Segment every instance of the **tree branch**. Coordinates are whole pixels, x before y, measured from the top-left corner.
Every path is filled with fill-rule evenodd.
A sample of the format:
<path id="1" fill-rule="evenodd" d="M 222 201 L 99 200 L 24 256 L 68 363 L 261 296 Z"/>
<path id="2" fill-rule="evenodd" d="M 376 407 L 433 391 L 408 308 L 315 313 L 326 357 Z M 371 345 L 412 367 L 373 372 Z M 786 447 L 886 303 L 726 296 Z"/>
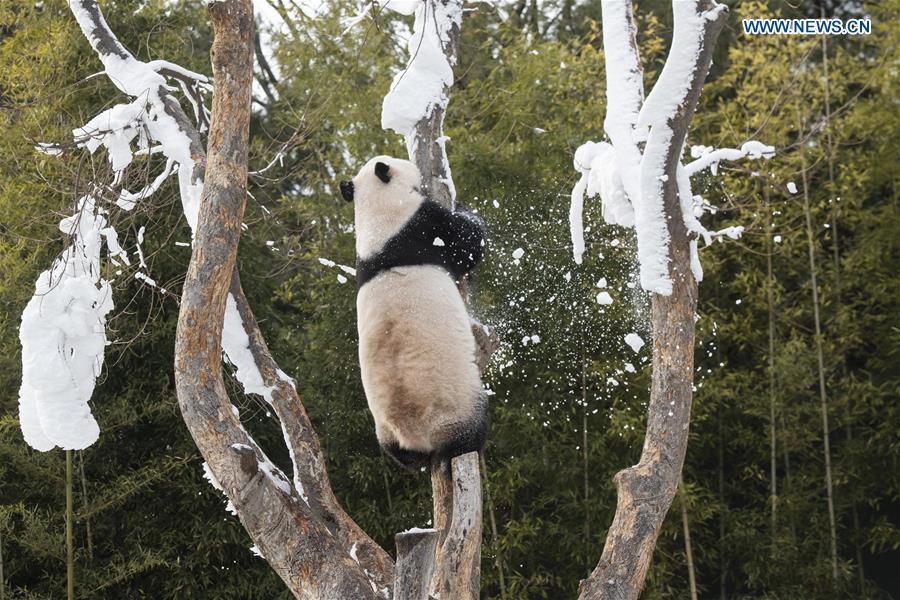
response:
<path id="1" fill-rule="evenodd" d="M 248 348 L 264 385 L 271 393 L 268 398 L 284 429 L 285 441 L 294 462 L 294 490 L 283 490 L 287 480 L 266 458 L 240 424 L 225 396 L 206 398 L 211 402 L 204 406 L 206 422 L 199 418 L 201 427 L 210 427 L 222 434 L 220 458 L 227 464 L 229 459 L 238 484 L 234 489 L 245 490 L 241 497 L 247 500 L 254 488 L 267 495 L 271 512 L 253 527 L 270 529 L 276 523 L 286 541 L 277 543 L 285 552 L 264 551 L 265 557 L 286 580 L 296 595 L 298 586 L 287 580 L 320 570 L 314 563 L 334 558 L 352 573 L 366 576 L 365 597 L 375 588 L 384 596 L 392 581 L 393 567 L 390 557 L 362 531 L 342 509 L 331 490 L 318 440 L 291 381 L 279 368 L 271 356 L 241 287 L 237 271 L 233 270 L 229 281 L 230 292 L 248 340 Z M 149 102 L 162 104 L 162 118 L 171 119 L 179 135 L 157 140 L 168 158 L 179 162 L 182 200 L 189 223 L 193 220 L 189 212 L 194 196 L 204 187 L 206 154 L 199 132 L 160 80 L 152 80 L 154 68 L 169 65 L 158 61 L 149 64 L 138 61 L 121 45 L 107 25 L 95 0 L 71 0 L 70 5 L 83 31 L 114 81 L 119 68 L 125 63 L 130 73 L 147 75 L 143 81 L 159 86 L 151 91 L 118 78 L 117 86 L 131 96 L 147 97 Z M 245 525 L 255 517 L 238 502 L 234 503 Z M 334 537 L 324 553 L 315 540 Z M 247 448 L 252 449 L 261 468 L 253 467 Z M 227 476 L 213 466 L 213 472 L 220 481 L 229 481 Z M 295 557 L 308 555 L 312 558 L 301 562 Z M 213 386 L 212 393 L 223 391 Z M 246 486 L 254 481 L 253 489 Z"/>
<path id="2" fill-rule="evenodd" d="M 478 598 L 480 594 L 481 490 L 479 462 L 477 452 L 453 458 L 452 464 L 436 460 L 431 465 L 434 516 L 433 523 L 439 535 L 435 556 L 435 568 L 430 587 L 431 595 L 443 598 Z M 420 170 L 424 187 L 431 198 L 452 210 L 455 204 L 455 193 L 446 152 L 443 122 L 450 91 L 445 81 L 437 102 L 433 102 L 411 130 L 405 132 L 409 158 Z M 457 61 L 462 13 L 462 0 L 426 0 L 416 21 L 416 32 L 422 35 L 422 43 L 434 43 L 425 36 L 434 29 L 449 67 L 454 67 Z M 476 344 L 476 362 L 482 372 L 499 342 L 490 330 L 473 318 L 471 327 Z M 459 290 L 465 299 L 467 293 L 467 284 L 462 280 Z M 407 73 L 415 68 L 415 56 L 411 56 Z"/>
<path id="3" fill-rule="evenodd" d="M 191 263 L 184 287 L 176 344 L 176 385 L 184 418 L 197 444 L 258 548 L 298 598 L 374 598 L 373 588 L 390 582 L 390 560 L 340 508 L 330 488 L 318 442 L 292 384 L 272 360 L 244 295 L 234 265 L 246 193 L 253 21 L 249 0 L 210 3 L 216 35 L 212 53 L 214 71 L 220 83 L 214 91 L 209 163 Z M 274 389 L 270 398 L 285 431 L 285 439 L 295 463 L 295 487 L 291 486 L 246 433 L 230 407 L 221 374 L 222 319 L 229 287 L 242 319 L 254 358 L 266 383 Z M 363 560 L 372 568 L 374 583 L 347 549 L 353 544 L 364 549 Z"/>
<path id="4" fill-rule="evenodd" d="M 582 600 L 605 599 L 637 599 L 643 587 L 660 528 L 676 491 L 687 447 L 693 376 L 694 320 L 698 286 L 691 271 L 690 241 L 680 208 L 676 175 L 686 134 L 711 62 L 713 47 L 727 17 L 727 8 L 709 0 L 694 0 L 690 3 L 675 1 L 675 29 L 673 48 L 659 80 L 670 83 L 665 71 L 680 73 L 676 48 L 689 43 L 699 44 L 694 64 L 690 66 L 686 92 L 681 102 L 651 126 L 648 145 L 654 142 L 654 127 L 667 128 L 670 134 L 664 153 L 665 174 L 669 176 L 663 186 L 663 209 L 669 237 L 668 268 L 673 290 L 667 296 L 657 293 L 652 295 L 653 353 L 653 376 L 645 442 L 639 463 L 618 473 L 615 478 L 618 494 L 617 510 L 599 563 L 588 579 L 581 581 L 580 596 Z M 620 25 L 613 22 L 604 22 L 604 29 Z M 669 86 L 660 86 L 660 94 L 666 94 Z M 607 67 L 611 68 L 611 54 L 607 54 Z M 614 2 L 604 2 L 604 17 L 607 7 Z"/>
<path id="5" fill-rule="evenodd" d="M 428 586 L 434 570 L 435 552 L 438 536 L 437 532 L 431 528 L 426 530 L 412 530 L 395 534 L 395 542 L 397 551 L 396 576 L 393 600 L 428 600 Z"/>

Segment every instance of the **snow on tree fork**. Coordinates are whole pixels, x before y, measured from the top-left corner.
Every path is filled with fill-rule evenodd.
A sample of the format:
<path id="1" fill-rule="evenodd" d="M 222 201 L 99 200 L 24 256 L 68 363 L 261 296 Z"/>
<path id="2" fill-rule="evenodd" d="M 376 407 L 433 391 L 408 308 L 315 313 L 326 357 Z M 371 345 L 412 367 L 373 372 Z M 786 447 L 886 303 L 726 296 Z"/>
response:
<path id="1" fill-rule="evenodd" d="M 652 293 L 653 373 L 645 441 L 639 464 L 619 472 L 615 478 L 618 496 L 616 512 L 598 566 L 580 585 L 580 600 L 610 599 L 637 600 L 642 589 L 662 523 L 675 495 L 687 448 L 693 381 L 694 318 L 697 299 L 697 283 L 691 265 L 691 242 L 678 197 L 677 175 L 682 147 L 710 65 L 715 42 L 727 18 L 727 8 L 710 0 L 692 0 L 692 12 L 684 10 L 686 2 L 675 10 L 675 35 L 699 40 L 698 52 L 693 57 L 678 54 L 679 40 L 675 38 L 664 71 L 685 73 L 681 86 L 686 86 L 682 101 L 667 114 L 654 116 L 670 131 L 665 146 L 659 149 L 666 177 L 662 180 L 662 217 L 666 222 L 668 271 L 671 293 Z M 603 30 L 632 31 L 631 39 L 625 39 L 616 49 L 605 48 L 608 61 L 617 53 L 628 55 L 625 64 L 639 65 L 632 24 L 631 2 L 624 11 L 606 11 L 615 2 L 603 2 L 604 14 L 616 12 L 621 22 L 605 21 Z M 639 77 L 627 77 L 617 82 L 626 89 L 616 89 L 610 100 L 617 96 L 624 102 L 631 102 L 632 113 L 643 96 Z"/>

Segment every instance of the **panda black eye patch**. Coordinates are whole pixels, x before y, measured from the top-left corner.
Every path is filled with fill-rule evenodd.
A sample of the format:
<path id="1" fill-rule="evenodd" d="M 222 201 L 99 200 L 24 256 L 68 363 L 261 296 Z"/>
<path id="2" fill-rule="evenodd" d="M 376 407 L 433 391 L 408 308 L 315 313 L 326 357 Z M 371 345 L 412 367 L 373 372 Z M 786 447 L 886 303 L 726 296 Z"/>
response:
<path id="1" fill-rule="evenodd" d="M 377 162 L 375 166 L 375 174 L 382 182 L 386 184 L 391 181 L 391 177 L 389 174 L 389 166 L 382 162 Z"/>

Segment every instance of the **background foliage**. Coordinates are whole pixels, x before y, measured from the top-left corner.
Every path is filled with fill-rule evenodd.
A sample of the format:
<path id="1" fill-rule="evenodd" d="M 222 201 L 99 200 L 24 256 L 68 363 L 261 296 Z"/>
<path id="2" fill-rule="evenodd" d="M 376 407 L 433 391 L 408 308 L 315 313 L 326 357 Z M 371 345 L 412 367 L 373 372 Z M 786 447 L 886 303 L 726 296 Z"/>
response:
<path id="1" fill-rule="evenodd" d="M 898 57 L 900 2 L 889 0 L 864 6 L 876 29 L 871 36 L 828 38 L 828 101 L 821 39 L 742 35 L 740 17 L 854 15 L 854 2 L 773 2 L 730 2 L 732 10 L 688 143 L 735 147 L 751 137 L 776 146 L 779 154 L 767 163 L 724 166 L 698 188 L 723 209 L 713 220 L 748 227 L 744 238 L 704 249 L 694 418 L 682 490 L 664 525 L 644 597 L 685 598 L 688 584 L 683 514 L 691 533 L 693 562 L 701 598 L 900 598 L 900 467 L 898 252 Z M 638 460 L 649 381 L 648 347 L 636 354 L 622 342 L 626 332 L 646 332 L 646 297 L 633 288 L 634 247 L 629 233 L 602 223 L 597 201 L 586 206 L 588 253 L 580 267 L 571 262 L 567 217 L 574 148 L 587 139 L 601 139 L 605 93 L 598 2 L 478 4 L 465 16 L 459 73 L 448 112 L 449 153 L 460 197 L 490 224 L 490 253 L 475 282 L 475 309 L 504 339 L 486 380 L 493 391 L 482 568 L 484 598 L 571 598 L 598 558 L 616 504 L 611 475 Z M 327 9 L 272 35 L 279 76 L 260 85 L 253 128 L 252 168 L 264 167 L 283 143 L 294 141 L 281 163 L 253 179 L 239 261 L 244 283 L 277 360 L 295 379 L 322 441 L 335 491 L 351 515 L 386 548 L 396 531 L 430 522 L 429 478 L 400 472 L 379 454 L 358 376 L 353 281 L 343 284 L 318 258 L 353 264 L 352 210 L 338 199 L 335 183 L 376 153 L 404 154 L 401 141 L 379 129 L 380 101 L 402 60 L 402 36 L 410 23 L 381 14 L 344 36 L 342 19 L 359 9 L 346 0 L 328 0 Z M 92 403 L 103 432 L 99 442 L 76 457 L 77 594 L 82 598 L 287 598 L 275 574 L 249 550 L 250 541 L 201 474 L 201 459 L 180 419 L 172 383 L 172 344 L 181 278 L 187 264 L 189 232 L 170 186 L 134 215 L 117 215 L 119 232 L 145 227 L 151 275 L 174 295 L 147 288 L 126 271 L 119 277 L 108 362 Z M 0 350 L 0 597 L 57 598 L 65 586 L 63 453 L 28 450 L 17 427 L 18 321 L 37 275 L 64 246 L 54 222 L 68 211 L 90 177 L 102 177 L 105 159 L 72 152 L 59 159 L 34 153 L 32 140 L 66 140 L 74 128 L 117 98 L 94 58 L 62 0 L 5 0 L 0 11 Z M 113 30 L 142 60 L 163 58 L 208 73 L 209 29 L 203 3 L 108 0 L 102 4 Z M 832 584 L 804 191 L 808 197 L 821 305 L 839 555 L 839 579 Z M 672 25 L 667 1 L 637 2 L 648 85 L 664 62 Z M 277 462 L 287 461 L 278 426 L 259 399 L 246 398 L 232 389 L 243 420 Z M 770 466 L 774 423 L 777 494 L 773 520 Z M 616 303 L 603 308 L 594 301 L 602 277 Z M 139 160 L 128 175 L 134 181 L 147 177 L 156 165 Z"/>

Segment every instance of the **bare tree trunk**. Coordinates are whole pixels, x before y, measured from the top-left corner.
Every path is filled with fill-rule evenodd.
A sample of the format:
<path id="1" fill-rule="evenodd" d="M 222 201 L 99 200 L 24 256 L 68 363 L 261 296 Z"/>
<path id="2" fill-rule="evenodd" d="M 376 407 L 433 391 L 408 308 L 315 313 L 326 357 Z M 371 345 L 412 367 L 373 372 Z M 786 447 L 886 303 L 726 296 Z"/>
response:
<path id="1" fill-rule="evenodd" d="M 87 492 L 87 484 L 84 467 L 84 451 L 80 449 L 77 453 L 79 461 L 79 468 L 81 484 L 82 498 L 82 504 L 85 515 L 84 520 L 86 531 L 87 554 L 89 563 L 93 560 L 93 552 L 92 535 L 89 504 Z"/>
<path id="2" fill-rule="evenodd" d="M 333 495 L 318 439 L 292 382 L 280 369 L 270 354 L 235 271 L 231 276 L 230 295 L 236 306 L 249 342 L 249 350 L 265 386 L 271 390 L 270 402 L 284 430 L 285 441 L 294 464 L 294 484 L 292 489 L 284 490 L 284 475 L 259 452 L 260 465 L 268 476 L 249 478 L 266 491 L 264 499 L 270 513 L 278 516 L 267 523 L 263 514 L 253 527 L 267 531 L 269 537 L 296 540 L 297 550 L 311 555 L 310 561 L 296 560 L 288 550 L 295 542 L 277 542 L 285 551 L 267 554 L 265 558 L 281 576 L 290 578 L 293 571 L 306 569 L 306 578 L 316 571 L 316 561 L 328 559 L 327 553 L 338 556 L 351 571 L 361 572 L 370 586 L 376 586 L 378 595 L 387 595 L 393 579 L 393 564 L 386 552 L 371 540 L 346 513 Z M 119 42 L 106 23 L 95 0 L 69 0 L 85 36 L 102 61 L 135 60 Z M 164 86 L 157 91 L 161 104 L 155 108 L 170 119 L 180 133 L 188 138 L 192 164 L 191 184 L 203 186 L 207 153 L 198 131 Z M 219 455 L 233 472 L 239 472 L 239 463 L 228 446 L 234 439 L 245 441 L 255 449 L 255 444 L 235 416 L 224 395 L 217 403 L 211 402 L 204 406 L 211 428 L 220 433 L 223 445 Z M 349 566 L 344 559 L 354 549 L 356 560 Z M 322 548 L 317 540 L 326 539 L 324 557 L 315 553 Z M 226 476 L 214 467 L 214 474 L 222 480 Z M 295 594 L 299 583 L 289 584 Z M 182 157 L 168 157 L 181 162 Z M 185 419 L 190 428 L 192 420 Z M 191 192 L 182 188 L 182 194 Z"/>
<path id="3" fill-rule="evenodd" d="M 328 519 L 329 513 L 310 502 L 312 491 L 305 493 L 295 464 L 295 486 L 274 466 L 243 428 L 229 403 L 221 373 L 221 333 L 228 289 L 241 290 L 234 266 L 245 202 L 253 51 L 253 22 L 251 0 L 226 0 L 208 4 L 215 34 L 211 55 L 215 81 L 206 176 L 191 262 L 185 280 L 176 336 L 175 376 L 179 402 L 187 426 L 216 479 L 230 499 L 251 539 L 296 597 L 314 599 L 375 598 L 375 585 L 343 545 L 342 523 Z M 280 414 L 293 455 L 295 449 L 305 453 L 307 462 L 321 457 L 313 431 L 292 431 L 290 427 L 303 427 L 308 421 L 300 406 L 300 419 L 290 423 Z M 249 341 L 262 375 L 268 382 L 274 374 L 258 358 L 266 350 L 260 337 Z M 289 382 L 285 381 L 272 393 L 275 408 Z M 257 330 L 255 320 L 249 324 L 242 310 L 245 329 Z M 327 476 L 315 483 L 329 491 Z M 239 311 L 246 299 L 235 298 Z M 304 434 L 313 442 L 304 446 Z M 315 473 L 325 473 L 321 463 Z M 318 499 L 327 507 L 328 498 Z"/>
<path id="4" fill-rule="evenodd" d="M 428 600 L 428 588 L 434 568 L 435 551 L 438 538 L 438 533 L 432 529 L 428 530 L 409 531 L 396 534 L 395 541 L 397 552 L 396 558 L 394 590 L 393 595 L 393 600 Z"/>
<path id="5" fill-rule="evenodd" d="M 435 472 L 444 470 L 446 463 L 442 463 L 438 468 L 433 468 L 432 477 L 435 502 L 441 501 L 440 511 L 435 510 L 435 516 L 441 515 L 442 525 L 435 570 L 429 592 L 435 597 L 457 600 L 477 600 L 480 596 L 480 573 L 482 514 L 481 482 L 478 461 L 478 453 L 472 452 L 452 459 L 449 466 L 452 472 L 448 475 L 439 474 L 438 482 L 435 486 Z M 452 502 L 448 508 L 444 503 L 448 498 Z M 448 483 L 452 486 L 449 490 L 445 487 Z"/>
<path id="6" fill-rule="evenodd" d="M 65 483 L 65 525 L 66 529 L 65 533 L 67 576 L 67 596 L 68 600 L 74 600 L 74 546 L 73 539 L 74 515 L 73 508 L 74 482 L 72 450 L 65 450 L 65 457 L 66 476 Z"/>
<path id="7" fill-rule="evenodd" d="M 660 528 L 676 492 L 687 448 L 693 382 L 694 322 L 698 288 L 690 266 L 690 239 L 682 216 L 677 189 L 677 171 L 685 137 L 710 65 L 715 42 L 727 18 L 727 10 L 720 6 L 716 11 L 705 15 L 701 43 L 685 101 L 669 119 L 671 134 L 665 158 L 664 207 L 670 241 L 669 274 L 673 284 L 671 295 L 652 294 L 653 374 L 644 446 L 639 463 L 615 475 L 618 498 L 616 513 L 599 563 L 588 579 L 581 581 L 580 596 L 582 600 L 607 599 L 637 599 L 642 590 Z M 705 11 L 715 8 L 713 2 L 697 1 L 694 10 Z M 616 22 L 604 26 L 622 26 Z M 679 23 L 676 17 L 676 36 Z"/>
<path id="8" fill-rule="evenodd" d="M 774 250 L 771 214 L 768 184 L 763 186 L 764 205 L 766 214 L 767 305 L 768 311 L 768 372 L 770 435 L 770 479 L 772 552 L 775 552 L 777 529 L 777 501 L 778 497 L 777 484 L 776 402 L 775 369 L 775 344 L 774 340 L 775 330 L 773 255 Z"/>
<path id="9" fill-rule="evenodd" d="M 832 576 L 836 583 L 838 573 L 836 523 L 833 496 L 833 482 L 832 475 L 827 393 L 826 387 L 823 342 L 821 327 L 820 307 L 818 293 L 815 251 L 815 231 L 812 221 L 809 198 L 807 166 L 805 158 L 804 145 L 800 144 L 801 172 L 803 191 L 803 205 L 807 235 L 810 275 L 815 333 L 815 340 L 822 425 L 826 491 L 829 522 L 829 530 Z"/>
<path id="10" fill-rule="evenodd" d="M 679 492 L 679 496 L 681 512 L 682 526 L 684 538 L 686 559 L 689 581 L 689 587 L 691 600 L 697 600 L 697 589 L 690 532 L 689 522 L 685 496 L 686 496 L 682 487 Z"/>

